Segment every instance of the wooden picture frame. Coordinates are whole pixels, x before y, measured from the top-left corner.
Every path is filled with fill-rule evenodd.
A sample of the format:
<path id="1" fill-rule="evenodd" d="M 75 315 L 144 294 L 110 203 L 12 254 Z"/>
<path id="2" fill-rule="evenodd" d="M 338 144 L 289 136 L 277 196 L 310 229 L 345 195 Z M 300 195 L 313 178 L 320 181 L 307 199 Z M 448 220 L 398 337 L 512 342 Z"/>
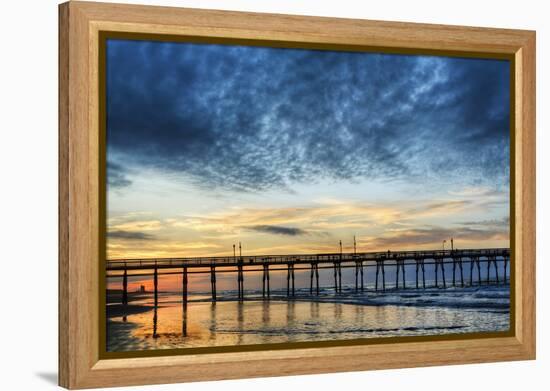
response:
<path id="1" fill-rule="evenodd" d="M 72 1 L 59 5 L 59 376 L 59 384 L 70 389 L 288 375 L 531 359 L 535 359 L 535 33 L 531 31 L 282 15 L 97 3 Z M 423 340 L 370 344 L 286 349 L 128 358 L 102 359 L 99 351 L 101 312 L 98 300 L 102 272 L 99 261 L 102 251 L 100 233 L 105 228 L 100 216 L 101 195 L 106 186 L 100 179 L 102 171 L 100 126 L 99 39 L 102 31 L 143 34 L 151 33 L 174 37 L 180 36 L 270 42 L 277 46 L 291 43 L 293 47 L 329 47 L 388 52 L 459 55 L 466 52 L 471 57 L 502 56 L 513 62 L 512 88 L 514 105 L 511 120 L 514 131 L 511 175 L 513 194 L 511 207 L 515 228 L 511 234 L 514 285 L 510 295 L 515 316 L 514 328 L 508 337 L 422 341 Z"/>

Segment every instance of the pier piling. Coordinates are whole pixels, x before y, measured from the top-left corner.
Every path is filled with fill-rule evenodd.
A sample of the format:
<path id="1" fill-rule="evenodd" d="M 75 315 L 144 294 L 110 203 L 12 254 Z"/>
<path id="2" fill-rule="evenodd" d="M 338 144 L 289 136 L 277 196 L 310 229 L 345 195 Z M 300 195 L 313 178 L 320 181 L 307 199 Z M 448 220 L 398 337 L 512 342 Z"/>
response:
<path id="1" fill-rule="evenodd" d="M 238 297 L 241 302 L 244 298 L 244 282 L 243 265 L 243 261 L 241 257 L 237 266 L 237 272 L 238 292 Z"/>
<path id="2" fill-rule="evenodd" d="M 425 270 L 424 259 L 422 258 L 417 258 L 415 259 L 416 267 L 416 289 L 419 289 L 419 272 L 421 269 L 422 273 L 422 279 L 423 289 L 425 289 L 426 288 L 425 283 Z"/>
<path id="3" fill-rule="evenodd" d="M 158 338 L 157 331 L 157 324 L 158 316 L 157 318 L 158 302 L 158 270 L 156 266 L 154 269 L 154 304 L 153 325 L 153 338 Z"/>
<path id="4" fill-rule="evenodd" d="M 294 264 L 291 264 L 291 270 L 292 288 L 292 295 L 294 298 L 295 294 L 295 279 L 294 268 Z"/>
<path id="5" fill-rule="evenodd" d="M 419 261 L 417 258 L 415 261 L 415 269 L 416 275 L 415 273 L 416 278 L 415 279 L 416 285 L 416 289 L 419 289 Z"/>
<path id="6" fill-rule="evenodd" d="M 334 262 L 333 266 L 334 274 L 334 287 L 336 294 L 338 291 L 338 277 L 337 262 Z"/>
<path id="7" fill-rule="evenodd" d="M 498 266 L 497 263 L 496 256 L 489 256 L 487 260 L 487 284 L 491 283 L 490 282 L 490 265 L 493 264 L 494 266 L 496 283 L 498 284 L 499 282 Z"/>
<path id="8" fill-rule="evenodd" d="M 461 287 L 464 287 L 464 283 L 463 266 L 463 261 L 461 256 L 459 259 L 460 276 L 461 280 Z"/>
<path id="9" fill-rule="evenodd" d="M 127 269 L 124 269 L 123 280 L 123 285 L 122 300 L 122 304 L 125 306 L 127 306 L 128 302 L 128 278 Z"/>
<path id="10" fill-rule="evenodd" d="M 378 283 L 380 271 L 382 274 L 382 289 L 384 292 L 386 288 L 385 279 L 385 275 L 384 260 L 379 259 L 381 260 L 376 260 L 376 275 L 375 290 L 378 290 Z"/>
<path id="11" fill-rule="evenodd" d="M 508 257 L 504 256 L 503 258 L 504 264 L 504 270 L 503 283 L 506 284 L 507 282 L 507 271 L 508 261 Z"/>
<path id="12" fill-rule="evenodd" d="M 482 284 L 481 275 L 481 270 L 480 259 L 481 258 L 477 257 L 476 261 L 478 273 L 478 284 L 480 285 Z"/>
<path id="13" fill-rule="evenodd" d="M 342 292 L 342 273 L 341 262 L 338 262 L 338 278 L 339 280 L 338 285 L 339 292 Z"/>
<path id="14" fill-rule="evenodd" d="M 383 287 L 383 291 L 387 290 L 386 289 L 385 271 L 385 266 L 383 262 L 382 265 L 382 275 Z"/>
<path id="15" fill-rule="evenodd" d="M 217 298 L 216 289 L 216 281 L 215 266 L 211 266 L 211 285 L 212 301 L 215 302 L 216 302 Z"/>
<path id="16" fill-rule="evenodd" d="M 402 260 L 401 264 L 402 270 L 402 279 L 403 289 L 406 289 L 406 273 L 405 264 L 405 260 Z"/>
<path id="17" fill-rule="evenodd" d="M 291 263 L 287 264 L 287 297 L 291 296 L 290 295 L 290 283 L 291 275 L 290 264 Z"/>
<path id="18" fill-rule="evenodd" d="M 396 281 L 395 288 L 398 289 L 399 287 L 399 275 L 401 269 L 402 277 L 402 287 L 405 288 L 406 286 L 405 272 L 404 261 L 403 259 L 397 259 L 396 262 Z"/>
<path id="19" fill-rule="evenodd" d="M 434 259 L 435 277 L 435 287 L 438 288 L 439 288 L 439 272 L 438 274 L 439 268 L 439 262 L 437 258 Z"/>
<path id="20" fill-rule="evenodd" d="M 456 279 L 455 279 L 457 263 L 457 260 L 454 256 L 452 259 L 453 264 L 452 277 L 452 286 L 455 287 L 456 285 Z"/>
<path id="21" fill-rule="evenodd" d="M 188 280 L 187 267 L 183 267 L 182 278 L 182 332 L 183 336 L 187 336 L 187 313 L 188 291 Z"/>
<path id="22" fill-rule="evenodd" d="M 265 298 L 266 296 L 266 287 L 267 289 L 267 296 L 269 299 L 270 295 L 270 289 L 269 282 L 270 279 L 269 274 L 269 264 L 264 264 L 263 267 L 262 289 L 262 297 Z"/>
<path id="23" fill-rule="evenodd" d="M 158 268 L 155 267 L 154 270 L 154 307 L 156 308 L 158 305 Z"/>
<path id="24" fill-rule="evenodd" d="M 313 262 L 310 266 L 310 294 L 313 294 L 313 288 L 314 270 L 314 265 Z"/>
<path id="25" fill-rule="evenodd" d="M 425 272 L 425 266 L 424 259 L 422 259 L 421 264 L 422 273 L 423 289 L 427 288 L 426 287 Z"/>
<path id="26" fill-rule="evenodd" d="M 122 298 L 123 312 L 123 316 L 122 318 L 123 322 L 127 322 L 127 317 L 128 295 L 128 280 L 127 269 L 124 269 L 123 280 Z"/>
<path id="27" fill-rule="evenodd" d="M 439 273 L 438 272 L 440 268 L 441 270 L 442 278 L 443 288 L 446 288 L 446 279 L 444 265 L 444 258 L 442 257 L 440 258 L 436 258 L 434 259 L 435 267 L 435 287 L 439 287 L 438 277 Z"/>
<path id="28" fill-rule="evenodd" d="M 446 280 L 445 269 L 444 264 L 445 266 L 444 260 L 446 259 L 442 258 L 441 261 L 442 278 L 443 284 L 443 288 L 446 288 Z"/>
<path id="29" fill-rule="evenodd" d="M 357 261 L 355 261 L 355 292 L 359 291 L 359 262 Z"/>
<path id="30" fill-rule="evenodd" d="M 270 280 L 269 265 L 266 265 L 266 270 L 267 288 L 267 294 L 268 300 L 270 297 Z"/>
<path id="31" fill-rule="evenodd" d="M 482 285 L 481 274 L 480 261 L 479 257 L 474 256 L 470 258 L 470 286 L 473 286 L 473 273 L 474 267 L 477 267 L 478 275 L 478 285 Z"/>
<path id="32" fill-rule="evenodd" d="M 319 295 L 320 288 L 319 285 L 319 268 L 318 263 L 315 264 L 315 268 L 316 286 L 316 294 Z"/>
<path id="33" fill-rule="evenodd" d="M 363 262 L 361 259 L 360 264 L 361 287 L 361 291 L 364 291 L 364 271 Z"/>
<path id="34" fill-rule="evenodd" d="M 400 267 L 399 262 L 400 261 L 396 260 L 396 274 L 395 287 L 396 291 L 399 287 L 399 271 Z"/>

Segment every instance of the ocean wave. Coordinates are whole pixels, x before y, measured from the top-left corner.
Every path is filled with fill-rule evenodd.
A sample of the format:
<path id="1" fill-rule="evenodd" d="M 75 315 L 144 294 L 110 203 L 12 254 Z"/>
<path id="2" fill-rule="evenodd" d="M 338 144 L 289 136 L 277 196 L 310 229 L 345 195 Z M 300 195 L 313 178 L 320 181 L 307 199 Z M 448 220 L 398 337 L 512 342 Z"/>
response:
<path id="1" fill-rule="evenodd" d="M 270 336 L 300 334 L 312 335 L 333 334 L 342 334 L 389 333 L 428 331 L 446 331 L 463 329 L 468 326 L 463 325 L 453 325 L 449 326 L 417 326 L 390 328 L 378 327 L 380 328 L 371 328 L 357 327 L 332 330 L 299 329 L 279 328 L 244 329 L 240 328 L 211 328 L 210 331 L 219 334 L 241 334 L 264 335 Z"/>
<path id="2" fill-rule="evenodd" d="M 510 289 L 509 285 L 488 286 L 436 288 L 417 289 L 388 289 L 384 291 L 358 291 L 349 287 L 337 293 L 333 288 L 321 288 L 318 294 L 310 294 L 309 288 L 295 289 L 295 296 L 287 296 L 286 289 L 272 290 L 269 300 L 273 302 L 280 301 L 301 301 L 371 306 L 395 306 L 438 307 L 493 310 L 509 310 L 510 304 Z M 217 297 L 217 302 L 237 301 L 239 297 L 237 291 L 230 290 L 220 292 Z M 189 294 L 188 303 L 211 303 L 211 297 L 202 293 Z M 181 302 L 181 298 L 177 293 L 160 297 L 159 304 L 172 305 Z M 260 301 L 265 300 L 260 290 L 250 290 L 245 292 L 245 301 Z M 150 305 L 154 304 L 150 299 L 144 299 L 141 304 Z"/>

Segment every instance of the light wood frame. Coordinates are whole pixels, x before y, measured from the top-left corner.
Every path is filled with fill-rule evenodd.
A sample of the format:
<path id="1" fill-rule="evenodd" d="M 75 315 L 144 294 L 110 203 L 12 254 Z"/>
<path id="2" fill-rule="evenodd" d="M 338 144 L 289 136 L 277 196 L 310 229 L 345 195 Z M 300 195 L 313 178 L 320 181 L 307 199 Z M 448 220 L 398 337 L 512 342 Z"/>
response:
<path id="1" fill-rule="evenodd" d="M 59 5 L 59 297 L 59 384 L 68 388 L 83 388 L 318 373 L 530 359 L 535 357 L 535 32 L 529 31 L 281 15 L 82 2 L 70 2 Z M 100 31 L 114 31 L 288 42 L 310 45 L 342 45 L 427 53 L 464 52 L 475 55 L 508 55 L 514 63 L 512 125 L 514 129 L 512 173 L 514 194 L 512 207 L 515 230 L 511 234 L 514 263 L 514 282 L 513 297 L 515 320 L 514 336 L 495 338 L 417 342 L 246 352 L 217 353 L 162 357 L 100 359 L 98 350 L 100 309 L 97 301 L 99 285 L 99 195 L 103 185 L 99 181 L 99 142 L 98 39 Z"/>

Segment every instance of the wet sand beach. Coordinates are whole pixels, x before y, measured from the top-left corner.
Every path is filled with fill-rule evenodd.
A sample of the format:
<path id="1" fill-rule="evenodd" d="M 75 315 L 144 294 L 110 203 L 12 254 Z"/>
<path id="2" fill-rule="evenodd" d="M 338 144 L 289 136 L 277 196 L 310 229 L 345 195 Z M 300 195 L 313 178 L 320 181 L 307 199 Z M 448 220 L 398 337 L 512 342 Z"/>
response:
<path id="1" fill-rule="evenodd" d="M 187 317 L 184 323 L 181 299 L 178 294 L 165 292 L 159 295 L 159 307 L 154 310 L 152 294 L 135 296 L 129 306 L 124 320 L 121 305 L 109 304 L 107 328 L 107 351 L 123 351 L 195 347 L 244 345 L 289 342 L 337 340 L 399 336 L 413 336 L 502 331 L 509 330 L 509 285 L 498 286 L 440 289 L 427 289 L 422 291 L 398 290 L 381 293 L 367 292 L 357 293 L 350 289 L 336 295 L 329 289 L 323 290 L 319 297 L 311 297 L 305 291 L 298 291 L 295 299 L 287 300 L 283 292 L 275 293 L 270 301 L 262 301 L 259 292 L 252 292 L 244 302 L 237 301 L 233 291 L 223 292 L 217 303 L 211 303 L 206 294 L 192 294 L 187 307 Z"/>

